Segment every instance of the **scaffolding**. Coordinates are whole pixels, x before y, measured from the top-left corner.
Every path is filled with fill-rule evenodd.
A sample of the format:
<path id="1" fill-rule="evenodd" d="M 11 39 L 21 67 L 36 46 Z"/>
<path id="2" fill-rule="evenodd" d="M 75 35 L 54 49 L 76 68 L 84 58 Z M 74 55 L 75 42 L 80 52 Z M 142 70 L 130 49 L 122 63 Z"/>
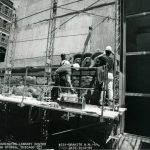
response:
<path id="1" fill-rule="evenodd" d="M 75 113 L 81 115 L 86 115 L 100 118 L 100 123 L 104 121 L 104 119 L 110 119 L 114 120 L 118 118 L 119 118 L 119 116 L 123 114 L 126 109 L 122 108 L 120 108 L 118 104 L 117 106 L 115 100 L 118 99 L 117 95 L 119 90 L 116 84 L 118 84 L 118 78 L 116 77 L 117 67 L 118 66 L 115 67 L 114 76 L 115 77 L 114 82 L 114 93 L 113 108 L 108 106 L 104 106 L 104 100 L 106 99 L 107 83 L 108 82 L 104 82 L 103 102 L 101 107 L 98 106 L 94 107 L 90 105 L 82 106 L 85 105 L 85 101 L 79 97 L 78 96 L 78 100 L 81 99 L 82 108 L 81 109 L 62 107 L 61 105 L 60 107 L 58 103 L 52 101 L 51 96 L 51 89 L 55 87 L 55 88 L 70 89 L 70 87 L 52 85 L 52 71 L 56 69 L 58 67 L 54 67 L 53 64 L 54 45 L 55 39 L 55 31 L 60 27 L 68 22 L 75 17 L 81 13 L 87 13 L 86 10 L 88 10 L 96 4 L 96 3 L 100 1 L 98 0 L 87 7 L 79 11 L 75 11 L 75 15 L 74 15 L 70 18 L 64 22 L 58 27 L 56 27 L 57 10 L 58 9 L 56 8 L 61 6 L 57 6 L 57 0 L 52 0 L 51 3 L 50 13 L 48 29 L 47 44 L 45 61 L 45 65 L 43 66 L 42 67 L 45 68 L 44 77 L 48 77 L 48 83 L 43 85 L 39 85 L 45 87 L 46 90 L 43 90 L 42 96 L 40 99 L 40 101 L 36 99 L 32 98 L 26 97 L 26 86 L 27 88 L 26 82 L 28 74 L 28 69 L 31 67 L 26 67 L 25 69 L 24 82 L 23 95 L 21 96 L 11 96 L 7 97 L 6 94 L 0 95 L 0 100 L 6 102 L 13 102 L 19 104 L 22 106 L 26 105 L 35 106 L 44 109 L 43 121 L 46 121 L 46 111 L 47 109 L 60 111 L 65 112 L 67 112 L 68 116 L 68 120 L 70 116 L 69 114 L 71 113 Z M 116 13 L 115 18 L 115 54 L 114 61 L 117 62 L 116 57 L 116 55 L 120 49 L 120 17 L 119 12 L 121 5 L 120 7 L 119 2 L 120 1 L 116 0 L 115 5 L 115 9 Z M 6 67 L 5 70 L 9 70 L 10 79 L 12 77 L 11 73 L 13 68 L 14 60 L 10 61 L 11 67 Z M 47 134 L 46 125 L 44 124 L 42 133 L 43 132 L 45 139 L 47 139 Z M 74 87 L 75 89 L 82 90 L 93 90 L 93 88 L 89 87 L 91 88 Z M 74 129 L 67 131 L 63 131 L 59 133 L 55 133 L 53 136 L 58 134 L 62 134 L 67 132 L 71 132 L 75 130 L 80 130 L 80 128 L 78 129 Z M 80 69 L 90 70 L 91 69 L 97 69 L 100 67 L 91 67 L 93 68 L 85 67 L 80 67 Z M 104 19 L 101 22 L 94 26 L 94 28 L 104 22 L 109 17 L 107 16 L 103 16 Z M 110 137 L 107 142 L 115 136 L 118 136 L 118 133 L 112 132 L 112 134 Z M 81 127 L 81 128 L 85 128 L 90 127 L 97 125 L 98 124 L 92 124 L 90 125 L 85 127 Z M 50 91 L 47 99 L 45 96 L 45 93 L 49 92 L 47 91 Z M 16 35 L 13 36 L 14 43 L 16 43 Z M 87 47 L 87 45 L 86 44 L 83 52 L 84 54 Z M 70 94 L 66 95 L 71 99 L 71 98 Z M 5 73 L 4 80 L 6 77 L 7 73 Z M 40 68 L 41 66 L 36 66 L 36 68 Z M 90 34 L 92 34 L 92 30 L 90 30 Z M 106 67 L 104 70 L 105 74 L 106 72 Z M 10 87 L 10 80 L 8 86 Z M 117 130 L 115 129 L 116 125 L 115 124 L 114 130 Z M 114 21 L 114 18 L 109 18 L 109 19 L 113 19 Z M 21 19 L 26 19 L 26 17 Z M 87 44 L 87 41 L 84 42 Z M 10 94 L 10 90 L 9 88 L 9 92 Z M 11 51 L 14 52 L 14 50 Z"/>
<path id="2" fill-rule="evenodd" d="M 57 5 L 57 1 L 56 0 L 52 0 L 54 1 L 51 1 L 50 15 L 49 22 L 48 30 L 47 45 L 46 52 L 45 67 L 44 65 L 45 70 L 44 77 L 46 77 L 46 75 L 49 79 L 48 80 L 47 90 L 45 92 L 44 90 L 43 97 L 44 95 L 44 94 L 48 89 L 50 92 L 53 86 L 51 86 L 52 80 L 52 75 L 53 61 L 54 46 L 55 32 L 56 31 L 58 27 L 56 29 L 56 23 Z M 119 2 L 120 1 L 116 0 L 115 5 L 115 45 L 115 53 L 114 60 L 116 64 L 116 55 L 118 52 L 120 48 L 120 20 L 119 11 L 120 7 Z M 7 76 L 9 76 L 9 87 L 10 87 L 11 73 L 13 66 L 14 62 L 14 58 L 13 55 L 14 51 L 12 48 L 11 53 L 12 53 L 11 56 L 10 60 L 11 60 L 8 64 L 12 65 L 11 66 L 11 67 L 6 66 L 5 70 L 4 83 L 5 84 L 6 75 Z M 118 69 L 116 65 L 115 64 L 114 77 L 115 77 L 114 81 L 114 100 L 113 105 L 115 109 L 115 100 L 117 96 L 119 90 L 116 84 L 118 84 L 118 79 L 116 75 L 116 71 L 119 71 L 116 69 Z M 98 2 L 100 1 L 98 0 L 97 1 L 93 3 L 83 10 L 77 11 L 75 15 L 64 22 L 59 26 L 61 26 L 68 22 L 75 17 L 80 13 L 86 13 L 85 10 L 87 10 Z M 23 96 L 21 104 L 23 104 L 23 101 L 25 97 L 26 79 L 28 75 L 28 67 L 26 67 L 26 71 L 25 71 Z M 15 44 L 16 42 L 16 33 L 14 30 L 14 34 L 12 44 Z M 108 17 L 107 15 L 106 17 L 102 17 L 105 19 L 101 21 L 101 22 L 94 26 L 94 28 L 105 21 Z M 86 44 L 84 49 L 83 51 L 84 53 L 87 46 L 87 39 L 85 42 Z M 21 20 L 19 20 L 12 22 L 16 25 L 17 22 Z M 92 34 L 92 30 L 90 30 L 90 34 Z M 51 98 L 51 94 L 50 93 L 49 98 Z M 89 39 L 91 37 L 87 37 L 89 41 Z M 62 88 L 68 88 L 66 87 L 61 87 Z M 26 17 L 21 19 L 26 19 Z M 31 15 L 32 16 L 37 14 L 35 14 Z M 10 92 L 10 88 L 9 89 L 8 91 Z M 58 88 L 60 88 L 60 87 L 59 85 Z M 58 7 L 62 7 L 60 6 L 58 6 Z M 48 74 L 48 75 L 45 74 L 49 73 Z M 16 46 L 11 46 L 14 47 Z M 104 98 L 105 100 L 105 95 Z M 29 15 L 28 17 L 30 17 Z M 80 69 L 82 69 L 81 67 Z M 87 67 L 86 68 L 87 70 Z"/>

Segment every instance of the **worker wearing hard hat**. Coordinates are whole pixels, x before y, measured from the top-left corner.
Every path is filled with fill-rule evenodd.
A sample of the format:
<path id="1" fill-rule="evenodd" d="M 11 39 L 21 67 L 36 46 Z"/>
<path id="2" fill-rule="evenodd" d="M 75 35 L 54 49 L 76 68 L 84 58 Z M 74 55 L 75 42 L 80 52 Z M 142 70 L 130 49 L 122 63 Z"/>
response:
<path id="1" fill-rule="evenodd" d="M 114 53 L 111 46 L 107 46 L 105 49 L 105 55 L 107 63 L 106 61 L 107 65 L 108 73 L 108 94 L 109 104 L 112 104 L 113 100 L 113 82 L 114 76 L 113 78 L 114 65 L 114 61 L 112 57 L 110 56 L 113 55 L 114 55 Z"/>

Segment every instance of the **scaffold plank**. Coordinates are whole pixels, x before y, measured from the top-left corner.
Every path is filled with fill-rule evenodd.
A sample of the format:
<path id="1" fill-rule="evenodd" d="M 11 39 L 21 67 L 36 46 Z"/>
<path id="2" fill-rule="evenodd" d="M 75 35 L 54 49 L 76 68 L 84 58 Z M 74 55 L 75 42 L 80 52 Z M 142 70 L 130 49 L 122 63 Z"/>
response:
<path id="1" fill-rule="evenodd" d="M 47 109 L 55 110 L 57 111 L 68 112 L 83 115 L 91 116 L 96 117 L 100 117 L 101 115 L 102 109 L 99 107 L 95 105 L 91 105 L 87 104 L 85 105 L 85 109 L 81 109 L 65 107 L 61 107 L 57 102 L 49 101 L 51 102 L 40 101 L 34 98 L 30 97 L 24 97 L 23 104 L 26 105 Z M 0 93 L 0 101 L 14 103 L 20 104 L 22 101 L 23 96 L 18 96 L 12 95 L 8 96 L 2 95 Z M 122 108 L 120 112 L 113 111 L 106 108 L 108 107 L 104 107 L 103 117 L 106 118 L 110 119 L 114 119 L 118 117 L 121 113 L 122 114 L 123 109 Z M 126 110 L 125 108 L 124 111 Z"/>

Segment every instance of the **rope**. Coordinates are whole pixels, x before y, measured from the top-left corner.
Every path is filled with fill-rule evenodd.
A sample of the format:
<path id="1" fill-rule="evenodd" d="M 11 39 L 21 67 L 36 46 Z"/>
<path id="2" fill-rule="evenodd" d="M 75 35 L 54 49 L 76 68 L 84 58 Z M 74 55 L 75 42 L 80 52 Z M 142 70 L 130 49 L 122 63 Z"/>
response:
<path id="1" fill-rule="evenodd" d="M 83 13 L 92 15 L 97 16 L 102 18 L 109 17 L 110 19 L 114 20 L 116 19 L 109 16 L 105 16 L 93 13 L 89 12 L 81 12 Z M 78 10 L 68 8 L 60 7 L 60 9 L 69 10 L 74 11 L 72 12 L 77 12 Z"/>
<path id="2" fill-rule="evenodd" d="M 97 1 L 93 3 L 87 7 L 81 10 L 77 11 L 77 14 L 76 14 L 67 20 L 63 22 L 63 23 L 58 26 L 60 27 L 56 27 L 53 32 L 65 24 L 71 20 L 84 11 L 92 6 L 100 1 L 101 0 L 97 0 Z"/>
<path id="3" fill-rule="evenodd" d="M 116 2 L 112 2 L 110 3 L 106 3 L 95 6 L 87 8 L 74 12 L 63 14 L 65 15 L 56 16 L 56 18 L 60 18 L 65 17 L 67 16 L 76 14 L 80 12 L 81 13 L 85 13 L 83 12 L 87 11 L 101 7 L 108 6 L 108 5 L 112 5 Z M 40 23 L 46 21 L 50 20 L 49 19 L 45 19 L 34 23 L 35 24 Z"/>
<path id="4" fill-rule="evenodd" d="M 49 39 L 46 37 L 43 38 L 31 39 L 16 41 L 15 43 L 26 42 L 33 41 L 42 40 Z M 75 34 L 63 36 L 56 36 L 55 38 L 65 37 L 78 36 L 83 35 L 87 35 L 87 33 L 83 34 Z M 47 34 L 46 33 L 46 35 L 47 35 Z M 0 51 L 0 53 L 1 53 L 1 52 Z"/>
<path id="5" fill-rule="evenodd" d="M 78 10 L 71 13 L 64 14 L 64 15 L 57 16 L 54 18 L 60 18 L 65 17 L 71 15 L 73 15 L 79 13 L 85 13 L 83 12 L 88 11 L 92 9 L 96 9 L 96 8 L 109 5 L 114 4 L 114 2 L 110 3 L 106 4 L 108 3 L 106 3 L 96 6 L 91 7 L 91 6 L 84 9 L 82 9 L 78 11 Z M 48 19 L 40 20 L 40 21 L 29 24 L 28 25 L 33 25 L 34 23 L 34 25 L 42 22 L 52 20 L 52 18 L 50 18 Z M 23 26 L 26 27 L 27 25 Z M 57 9 L 59 7 L 58 5 Z M 110 17 L 110 18 L 114 19 L 111 17 Z M 62 4 L 62 6 L 63 6 L 63 5 Z M 99 16 L 100 18 L 100 15 Z M 102 16 L 101 15 L 101 17 L 102 17 Z"/>

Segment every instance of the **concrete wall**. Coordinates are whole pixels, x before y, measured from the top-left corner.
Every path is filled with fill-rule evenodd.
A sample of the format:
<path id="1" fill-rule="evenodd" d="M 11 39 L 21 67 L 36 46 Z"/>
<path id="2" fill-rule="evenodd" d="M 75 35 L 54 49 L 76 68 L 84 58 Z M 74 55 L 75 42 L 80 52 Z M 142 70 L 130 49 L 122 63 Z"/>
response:
<path id="1" fill-rule="evenodd" d="M 97 48 L 104 50 L 105 46 L 110 45 L 114 46 L 114 30 L 115 32 L 114 23 L 114 19 L 106 20 L 102 24 L 98 24 L 105 18 L 99 16 L 109 16 L 113 18 L 115 17 L 114 15 L 115 5 L 107 5 L 109 6 L 100 7 L 96 9 L 88 11 L 88 13 L 80 13 L 75 17 L 59 28 L 61 24 L 73 16 L 74 15 L 64 16 L 66 17 L 57 18 L 56 25 L 58 28 L 55 33 L 54 55 L 56 55 L 54 59 L 55 60 L 54 64 L 59 64 L 59 55 L 62 53 L 66 53 L 68 54 L 73 53 L 82 52 L 84 45 L 85 40 L 89 30 L 89 26 L 97 27 L 93 30 L 91 39 L 88 46 L 88 51 L 96 51 Z M 15 35 L 13 31 L 10 40 L 14 40 L 14 36 L 16 43 L 9 44 L 9 51 L 11 51 L 13 51 L 14 67 L 37 66 L 41 66 L 45 65 L 45 59 L 47 43 L 48 25 L 48 21 L 44 21 L 37 23 L 42 20 L 49 18 L 50 10 L 41 13 L 28 18 L 22 20 L 17 23 L 17 27 L 15 29 Z M 14 4 L 16 8 L 16 13 L 17 19 L 19 19 L 32 14 L 51 7 L 51 0 L 13 0 Z M 58 8 L 57 13 L 57 17 L 74 11 L 73 10 L 80 10 L 86 8 L 98 0 L 91 1 L 87 0 L 83 0 L 83 1 L 64 6 L 63 8 L 72 9 L 72 10 L 68 10 L 60 8 Z M 58 0 L 58 6 L 75 1 L 73 0 Z M 110 3 L 115 0 L 102 0 L 92 6 Z M 12 54 L 8 51 L 9 56 Z M 92 13 L 95 14 L 97 15 L 92 15 Z"/>
<path id="2" fill-rule="evenodd" d="M 14 66 L 18 67 L 35 65 L 41 65 L 42 62 L 43 64 L 43 60 L 40 58 L 45 55 L 47 40 L 48 26 L 48 22 L 44 22 L 37 24 L 33 24 L 36 22 L 40 21 L 41 19 L 45 19 L 49 18 L 49 11 L 45 11 L 45 12 L 38 14 L 28 18 L 18 21 L 14 31 L 12 33 L 10 40 L 12 40 L 17 43 L 14 43 L 9 45 L 9 51 L 13 51 Z M 32 14 L 48 8 L 49 6 L 50 8 L 50 1 L 46 0 L 24 0 L 20 1 L 18 0 L 14 0 L 14 5 L 16 8 L 16 15 L 18 20 Z M 31 58 L 35 58 L 35 60 L 31 61 Z"/>
<path id="3" fill-rule="evenodd" d="M 102 16 L 107 16 L 110 18 L 106 18 L 95 16 L 93 16 L 92 21 L 93 31 L 91 40 L 92 44 L 91 45 L 91 49 L 92 51 L 96 51 L 97 47 L 98 48 L 102 50 L 105 50 L 105 47 L 109 45 L 113 47 L 114 49 L 115 45 L 115 5 L 110 5 L 100 8 L 94 10 L 93 12 Z"/>

